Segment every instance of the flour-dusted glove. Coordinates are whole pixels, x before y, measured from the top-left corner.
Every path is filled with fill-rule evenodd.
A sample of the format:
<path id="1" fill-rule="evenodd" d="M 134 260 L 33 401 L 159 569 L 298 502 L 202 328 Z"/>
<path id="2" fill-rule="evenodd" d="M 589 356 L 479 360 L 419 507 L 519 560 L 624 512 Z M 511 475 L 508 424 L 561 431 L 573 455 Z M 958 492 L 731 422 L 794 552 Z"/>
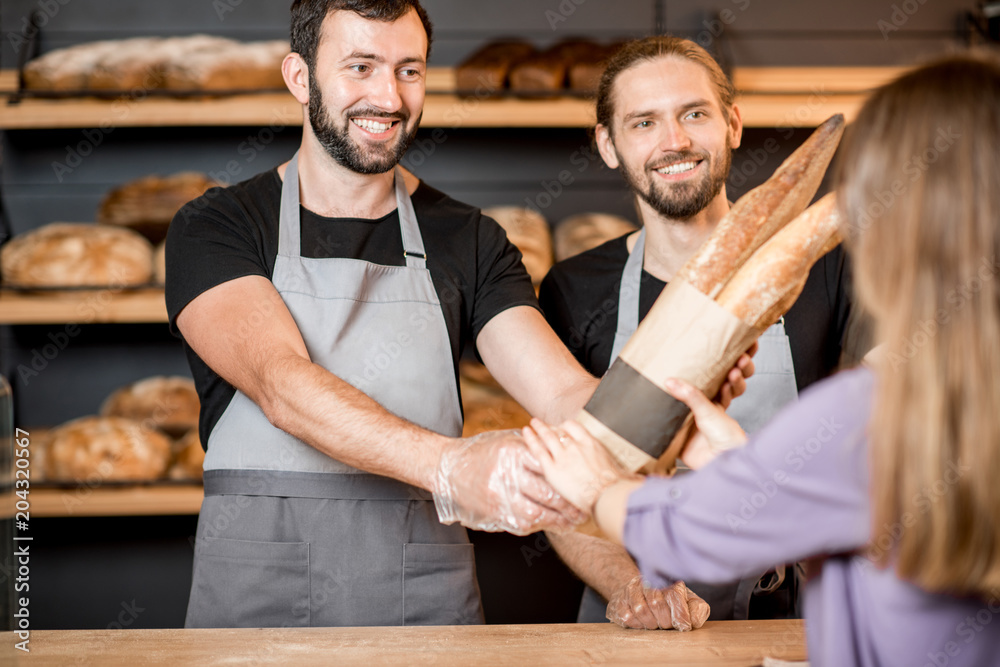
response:
<path id="1" fill-rule="evenodd" d="M 584 521 L 585 516 L 572 505 L 560 497 L 544 479 L 540 466 L 528 450 L 519 430 L 489 432 L 450 443 L 442 453 L 436 473 L 434 499 L 440 521 L 445 524 L 459 522 L 468 528 L 492 532 L 506 531 L 518 535 L 525 535 L 544 529 L 567 530 Z"/>
<path id="2" fill-rule="evenodd" d="M 605 616 L 611 621 L 625 628 L 644 629 L 673 629 L 684 631 L 700 628 L 706 621 L 710 613 L 710 608 L 707 603 L 687 588 L 684 582 L 680 581 L 665 589 L 655 589 L 644 586 L 641 576 L 636 576 L 611 597 Z"/>

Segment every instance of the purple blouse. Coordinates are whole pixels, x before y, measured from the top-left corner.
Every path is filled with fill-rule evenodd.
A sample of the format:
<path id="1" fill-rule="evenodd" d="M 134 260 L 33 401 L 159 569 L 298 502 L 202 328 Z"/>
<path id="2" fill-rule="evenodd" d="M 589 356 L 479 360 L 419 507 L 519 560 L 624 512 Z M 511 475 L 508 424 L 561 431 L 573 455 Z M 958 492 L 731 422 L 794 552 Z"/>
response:
<path id="1" fill-rule="evenodd" d="M 673 479 L 651 478 L 629 497 L 623 542 L 650 584 L 662 588 L 684 578 L 713 584 L 730 581 L 781 563 L 819 558 L 803 593 L 810 663 L 837 667 L 852 665 L 904 665 L 937 667 L 967 665 L 1000 665 L 1000 591 L 990 599 L 959 598 L 929 593 L 898 578 L 892 568 L 880 569 L 856 551 L 872 540 L 877 548 L 890 550 L 906 525 L 886 526 L 871 537 L 866 428 L 870 413 L 874 382 L 872 372 L 861 369 L 841 373 L 812 387 L 740 449 L 728 452 L 700 471 Z M 913 500 L 912 515 L 927 512 L 941 493 L 932 488 Z M 942 484 L 954 483 L 967 469 L 964 461 L 950 465 L 942 474 Z"/>

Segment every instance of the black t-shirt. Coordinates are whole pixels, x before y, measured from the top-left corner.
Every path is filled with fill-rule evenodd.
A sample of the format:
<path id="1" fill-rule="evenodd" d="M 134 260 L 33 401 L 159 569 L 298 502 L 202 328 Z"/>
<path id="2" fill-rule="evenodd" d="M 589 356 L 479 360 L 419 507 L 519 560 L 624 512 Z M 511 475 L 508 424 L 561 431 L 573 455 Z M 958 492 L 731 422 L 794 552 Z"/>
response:
<path id="1" fill-rule="evenodd" d="M 539 301 L 548 322 L 584 367 L 600 377 L 608 370 L 617 322 L 621 275 L 628 257 L 626 235 L 556 264 L 541 285 Z M 850 288 L 850 268 L 845 255 L 839 246 L 819 260 L 811 271 L 802 293 L 785 317 L 784 325 L 789 339 L 797 386 L 800 391 L 836 370 L 844 344 L 851 309 Z M 640 322 L 647 314 L 666 283 L 643 271 L 640 282 Z"/>
<path id="2" fill-rule="evenodd" d="M 427 266 L 440 301 L 450 340 L 456 377 L 458 361 L 467 342 L 473 342 L 487 322 L 503 310 L 522 305 L 537 307 L 535 295 L 518 250 L 508 241 L 502 228 L 478 209 L 458 202 L 422 182 L 411 197 L 427 254 Z M 274 169 L 231 187 L 214 189 L 180 209 L 169 228 L 166 259 L 167 265 L 166 301 L 171 329 L 177 336 L 176 317 L 189 302 L 208 289 L 240 277 L 255 275 L 271 278 L 277 252 L 281 181 Z M 322 217 L 302 208 L 301 213 L 301 253 L 306 258 L 355 258 L 382 265 L 405 265 L 397 211 L 376 220 Z M 204 444 L 235 393 L 235 389 L 211 370 L 188 346 L 184 345 L 202 404 L 200 435 Z"/>

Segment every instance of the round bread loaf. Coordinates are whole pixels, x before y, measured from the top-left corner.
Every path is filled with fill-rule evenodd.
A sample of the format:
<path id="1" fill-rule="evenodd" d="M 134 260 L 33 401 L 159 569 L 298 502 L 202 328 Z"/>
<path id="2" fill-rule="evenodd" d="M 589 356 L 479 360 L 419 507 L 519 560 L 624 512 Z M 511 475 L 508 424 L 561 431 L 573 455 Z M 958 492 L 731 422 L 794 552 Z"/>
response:
<path id="1" fill-rule="evenodd" d="M 194 428 L 172 445 L 172 463 L 168 472 L 168 478 L 176 480 L 203 480 L 203 464 L 205 456 L 205 451 L 202 446 L 197 428 Z"/>
<path id="2" fill-rule="evenodd" d="M 515 207 L 496 207 L 483 210 L 483 214 L 496 220 L 507 233 L 507 237 L 522 253 L 524 265 L 532 279 L 534 285 L 539 285 L 553 264 L 552 238 L 548 224 L 544 217 L 530 209 Z"/>
<path id="3" fill-rule="evenodd" d="M 172 435 L 179 436 L 198 426 L 200 403 L 192 380 L 182 377 L 154 376 L 131 384 L 121 388 L 111 394 L 102 405 L 100 415 L 107 417 L 119 417 L 131 419 L 142 423 L 145 428 L 156 428 Z"/>
<path id="4" fill-rule="evenodd" d="M 555 227 L 554 235 L 555 261 L 560 261 L 589 250 L 605 242 L 636 230 L 638 226 L 623 218 L 609 214 L 597 213 L 585 213 L 564 219 Z"/>
<path id="5" fill-rule="evenodd" d="M 27 287 L 132 287 L 147 284 L 152 277 L 152 246 L 143 236 L 130 230 L 86 223 L 53 223 L 15 237 L 0 250 L 0 263 L 3 281 L 11 285 Z"/>
<path id="6" fill-rule="evenodd" d="M 126 227 L 140 233 L 153 243 L 158 243 L 166 237 L 167 229 L 177 211 L 190 201 L 200 196 L 219 184 L 200 172 L 181 172 L 167 177 L 151 175 L 126 183 L 109 191 L 102 200 L 95 216 L 98 223 Z"/>
<path id="7" fill-rule="evenodd" d="M 108 481 L 150 481 L 160 478 L 166 470 L 170 459 L 170 441 L 166 436 L 135 421 L 121 418 L 85 417 L 70 422 L 54 429 L 45 436 L 47 451 L 47 477 L 52 480 L 81 482 Z"/>

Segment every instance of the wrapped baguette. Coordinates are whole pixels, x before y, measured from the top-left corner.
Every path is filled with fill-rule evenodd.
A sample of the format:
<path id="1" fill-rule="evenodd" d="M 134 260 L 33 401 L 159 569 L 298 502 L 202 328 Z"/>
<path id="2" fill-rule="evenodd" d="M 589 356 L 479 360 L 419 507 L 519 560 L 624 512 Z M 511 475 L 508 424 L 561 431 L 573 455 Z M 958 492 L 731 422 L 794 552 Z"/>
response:
<path id="1" fill-rule="evenodd" d="M 663 380 L 680 377 L 713 396 L 740 355 L 795 302 L 815 261 L 836 244 L 837 218 L 831 195 L 804 214 L 799 215 L 813 197 L 843 132 L 843 118 L 837 115 L 822 125 L 765 183 L 743 197 L 717 227 L 707 242 L 668 285 L 610 369 L 577 420 L 612 452 L 623 466 L 632 471 L 661 469 L 675 458 L 682 439 L 672 444 L 690 412 L 663 389 Z M 776 233 L 797 218 L 784 232 Z"/>

